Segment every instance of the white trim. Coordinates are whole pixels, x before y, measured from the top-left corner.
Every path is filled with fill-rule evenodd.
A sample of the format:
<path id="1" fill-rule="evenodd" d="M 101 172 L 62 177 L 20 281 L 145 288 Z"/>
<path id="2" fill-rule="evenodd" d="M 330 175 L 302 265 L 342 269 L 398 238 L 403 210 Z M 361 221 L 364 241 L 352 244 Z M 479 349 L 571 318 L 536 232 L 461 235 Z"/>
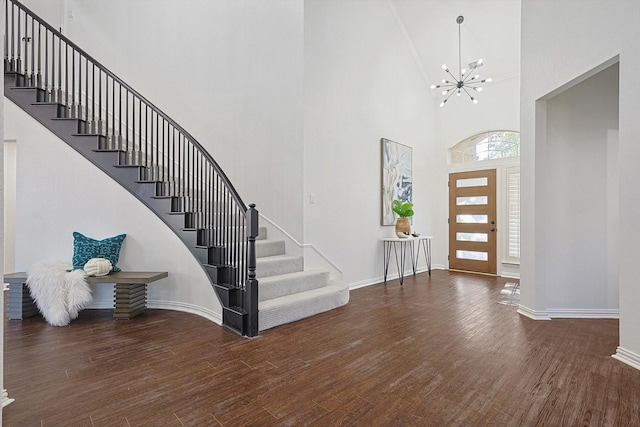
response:
<path id="1" fill-rule="evenodd" d="M 510 175 L 514 174 L 518 174 L 518 179 L 520 182 L 521 170 L 519 165 L 515 166 L 505 166 L 504 173 L 503 183 L 504 199 L 504 206 L 505 210 L 504 215 L 504 221 L 505 227 L 503 227 L 505 231 L 502 235 L 503 243 L 503 268 L 509 265 L 517 265 L 518 272 L 520 267 L 520 257 L 512 257 L 509 255 L 510 243 L 509 216 L 510 198 L 509 183 Z M 522 198 L 520 190 L 518 190 L 518 200 L 519 206 Z M 518 224 L 519 231 L 521 234 L 521 224 Z M 519 246 L 518 250 L 520 251 L 521 244 L 519 242 Z M 520 207 L 518 214 L 521 216 Z"/>
<path id="2" fill-rule="evenodd" d="M 3 389 L 2 392 L 1 398 L 2 404 L 2 408 L 6 407 L 9 404 L 15 401 L 15 399 L 11 398 L 8 397 L 8 393 L 6 389 Z"/>
<path id="3" fill-rule="evenodd" d="M 363 281 L 354 282 L 349 284 L 349 289 L 350 291 L 361 288 L 365 287 L 379 284 L 383 284 L 383 278 L 381 277 L 376 277 L 376 278 L 361 280 Z M 395 278 L 397 279 L 398 275 L 395 275 L 394 279 Z M 387 280 L 391 280 L 389 276 Z"/>
<path id="4" fill-rule="evenodd" d="M 522 305 L 520 305 L 517 311 L 520 314 L 535 320 L 548 320 L 561 318 L 592 319 L 619 319 L 619 309 L 548 309 L 544 311 L 536 311 Z"/>
<path id="5" fill-rule="evenodd" d="M 147 299 L 147 308 L 152 309 L 158 309 L 179 311 L 197 315 L 213 322 L 219 325 L 222 325 L 222 318 L 220 314 L 205 308 L 195 305 L 187 303 L 172 301 Z M 113 298 L 101 298 L 103 299 L 94 300 L 90 306 L 86 309 L 114 309 L 114 302 Z"/>
<path id="6" fill-rule="evenodd" d="M 534 320 L 551 320 L 546 311 L 536 311 L 525 306 L 521 305 L 520 304 L 517 313 L 518 313 Z"/>
<path id="7" fill-rule="evenodd" d="M 506 262 L 501 262 L 500 277 L 515 279 L 520 279 L 520 265 Z"/>
<path id="8" fill-rule="evenodd" d="M 615 354 L 611 356 L 611 357 L 628 365 L 636 369 L 640 370 L 640 355 L 630 351 L 618 346 Z"/>
<path id="9" fill-rule="evenodd" d="M 349 291 L 373 285 L 384 284 L 384 276 L 379 276 L 373 278 L 351 283 L 349 285 Z M 387 274 L 387 282 L 398 279 L 400 274 L 396 273 L 394 274 Z M 445 267 L 440 265 L 434 266 L 432 265 L 431 271 L 438 270 L 445 270 Z M 429 269 L 425 268 L 419 269 L 416 270 L 416 274 L 427 273 Z M 405 278 L 409 277 L 413 273 L 405 273 Z"/>
<path id="10" fill-rule="evenodd" d="M 191 304 L 173 301 L 155 300 L 147 300 L 147 308 L 152 309 L 158 309 L 171 310 L 185 312 L 197 315 L 213 322 L 219 325 L 222 325 L 222 319 L 221 315 L 208 309 Z"/>
<path id="11" fill-rule="evenodd" d="M 90 309 L 114 309 L 114 303 L 113 294 L 110 298 L 95 299 L 85 308 Z"/>
<path id="12" fill-rule="evenodd" d="M 547 309 L 548 316 L 552 318 L 580 318 L 603 319 L 619 319 L 619 309 Z"/>
<path id="13" fill-rule="evenodd" d="M 316 254 L 332 267 L 336 271 L 337 271 L 341 279 L 341 277 L 343 272 L 341 268 L 317 248 L 312 244 L 307 243 L 303 244 L 299 242 L 292 236 L 286 231 L 274 222 L 267 217 L 260 213 L 260 217 L 266 221 L 272 226 L 274 227 L 296 246 L 304 251 L 308 249 L 312 251 Z"/>
<path id="14" fill-rule="evenodd" d="M 497 159 L 486 160 L 462 163 L 449 163 L 447 166 L 448 173 L 453 173 L 473 171 L 480 171 L 490 169 L 494 169 L 516 167 L 520 167 L 520 156 L 512 157 Z"/>

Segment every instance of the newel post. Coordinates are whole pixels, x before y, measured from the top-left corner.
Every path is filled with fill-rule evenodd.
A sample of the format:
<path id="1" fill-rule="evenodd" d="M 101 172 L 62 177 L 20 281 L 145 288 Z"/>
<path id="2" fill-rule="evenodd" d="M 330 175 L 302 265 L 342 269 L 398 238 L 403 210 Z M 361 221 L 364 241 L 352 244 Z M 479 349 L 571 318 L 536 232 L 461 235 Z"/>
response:
<path id="1" fill-rule="evenodd" d="M 245 309 L 247 312 L 247 320 L 246 335 L 250 337 L 258 336 L 258 281 L 256 278 L 256 256 L 255 241 L 259 233 L 259 213 L 255 208 L 255 204 L 250 204 L 246 213 L 248 241 L 248 258 L 247 262 L 248 274 L 248 278 L 245 289 Z"/>

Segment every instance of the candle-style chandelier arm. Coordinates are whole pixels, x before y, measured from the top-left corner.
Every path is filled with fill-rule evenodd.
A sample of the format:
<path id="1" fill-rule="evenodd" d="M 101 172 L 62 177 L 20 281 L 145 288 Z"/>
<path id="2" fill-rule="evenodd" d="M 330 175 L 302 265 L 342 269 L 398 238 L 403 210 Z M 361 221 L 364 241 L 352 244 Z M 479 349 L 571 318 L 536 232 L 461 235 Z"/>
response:
<path id="1" fill-rule="evenodd" d="M 477 104 L 478 101 L 469 93 L 465 87 L 462 87 L 462 89 L 469 97 L 471 101 L 475 104 Z"/>
<path id="2" fill-rule="evenodd" d="M 453 91 L 450 89 L 448 90 L 452 93 L 449 93 L 448 95 L 442 102 L 440 105 L 442 107 L 448 100 L 450 98 L 456 93 L 457 93 L 457 91 Z"/>
<path id="3" fill-rule="evenodd" d="M 449 74 L 454 80 L 458 80 L 450 71 L 448 67 L 447 68 L 445 64 L 444 63 L 442 67 L 445 71 L 445 72 Z"/>

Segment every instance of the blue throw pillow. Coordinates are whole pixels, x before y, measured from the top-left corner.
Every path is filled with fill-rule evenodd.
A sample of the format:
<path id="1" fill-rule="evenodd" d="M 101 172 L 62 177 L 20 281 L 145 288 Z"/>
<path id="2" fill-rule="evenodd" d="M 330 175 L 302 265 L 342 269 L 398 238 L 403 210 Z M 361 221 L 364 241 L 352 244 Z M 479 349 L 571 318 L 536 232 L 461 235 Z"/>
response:
<path id="1" fill-rule="evenodd" d="M 78 232 L 73 232 L 74 242 L 74 251 L 72 263 L 74 269 L 82 269 L 87 262 L 93 258 L 105 258 L 109 260 L 113 267 L 112 271 L 117 272 L 122 271 L 117 265 L 122 244 L 126 234 L 119 235 L 101 240 L 96 240 L 85 236 Z"/>

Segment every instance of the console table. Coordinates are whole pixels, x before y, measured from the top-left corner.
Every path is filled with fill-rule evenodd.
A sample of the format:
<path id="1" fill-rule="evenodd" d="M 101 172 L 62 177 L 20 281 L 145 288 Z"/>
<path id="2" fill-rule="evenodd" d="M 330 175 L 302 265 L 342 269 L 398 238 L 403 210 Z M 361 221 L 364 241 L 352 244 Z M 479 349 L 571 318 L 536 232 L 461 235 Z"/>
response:
<path id="1" fill-rule="evenodd" d="M 405 262 L 407 258 L 407 251 L 411 259 L 412 267 L 414 276 L 415 276 L 418 262 L 421 250 L 423 251 L 429 275 L 431 277 L 431 244 L 432 236 L 417 236 L 419 237 L 398 238 L 396 237 L 382 238 L 384 253 L 384 281 L 386 284 L 388 269 L 392 251 L 394 252 L 399 278 L 400 284 L 403 285 Z"/>
<path id="2" fill-rule="evenodd" d="M 108 283 L 115 283 L 114 296 L 114 318 L 118 320 L 123 319 L 130 319 L 142 313 L 146 308 L 146 295 L 147 285 L 168 276 L 168 272 L 127 272 L 123 271 L 102 276 L 88 276 L 86 279 L 89 284 Z M 9 284 L 8 299 L 8 316 L 9 320 L 21 319 L 35 315 L 39 313 L 36 305 L 32 299 L 26 284 L 28 276 L 26 272 L 4 274 L 4 282 Z"/>

